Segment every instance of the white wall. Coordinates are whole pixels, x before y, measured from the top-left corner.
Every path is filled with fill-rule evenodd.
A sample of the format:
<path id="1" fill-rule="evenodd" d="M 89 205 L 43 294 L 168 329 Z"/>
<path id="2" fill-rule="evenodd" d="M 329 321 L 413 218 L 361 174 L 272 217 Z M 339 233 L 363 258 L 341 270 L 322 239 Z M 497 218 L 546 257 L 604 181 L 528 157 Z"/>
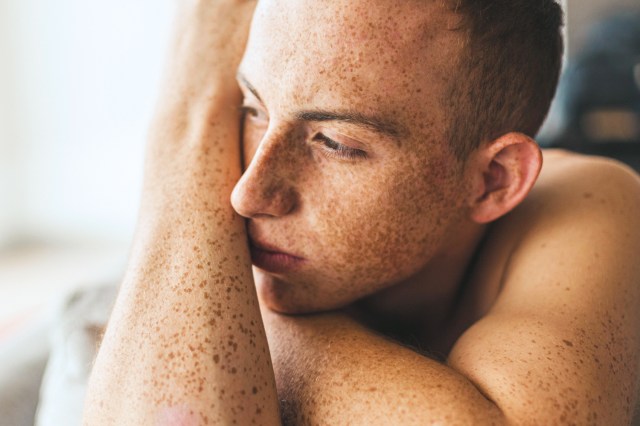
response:
<path id="1" fill-rule="evenodd" d="M 13 80 L 13 61 L 9 54 L 10 30 L 8 26 L 8 2 L 0 0 L 0 247 L 8 242 L 15 219 L 15 211 L 16 201 L 14 197 L 15 191 L 10 187 L 15 178 L 14 164 L 16 164 L 14 139 L 12 124 L 16 118 L 10 106 L 13 102 L 11 96 L 10 87 Z"/>
<path id="2" fill-rule="evenodd" d="M 142 153 L 147 124 L 155 99 L 161 65 L 163 61 L 172 5 L 171 0 L 56 0 L 0 0 L 0 115 L 0 243 L 19 239 L 56 240 L 90 239 L 127 240 L 134 227 L 142 169 Z"/>

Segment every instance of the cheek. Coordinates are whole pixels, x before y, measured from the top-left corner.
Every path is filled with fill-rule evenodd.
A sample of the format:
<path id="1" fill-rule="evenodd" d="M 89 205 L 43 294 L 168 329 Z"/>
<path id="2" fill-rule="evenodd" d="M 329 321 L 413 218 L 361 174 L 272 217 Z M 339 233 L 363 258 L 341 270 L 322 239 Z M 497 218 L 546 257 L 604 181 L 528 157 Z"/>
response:
<path id="1" fill-rule="evenodd" d="M 327 255 L 325 263 L 330 264 L 343 276 L 348 272 L 347 280 L 369 283 L 400 280 L 415 272 L 427 262 L 442 244 L 449 219 L 454 211 L 455 193 L 452 189 L 452 181 L 450 177 L 432 169 L 429 173 L 417 169 L 405 162 L 401 167 L 385 168 L 398 173 L 377 174 L 361 178 L 353 177 L 345 183 L 342 179 L 333 178 L 331 187 L 325 190 L 325 200 L 316 217 L 316 234 L 322 236 L 323 254 Z"/>
<path id="2" fill-rule="evenodd" d="M 439 170 L 433 167 L 413 167 L 408 160 L 399 165 L 376 167 L 350 167 L 329 161 L 323 162 L 323 167 L 312 167 L 299 182 L 304 191 L 304 209 L 296 228 L 298 232 L 286 232 L 282 235 L 296 235 L 299 239 L 289 241 L 292 245 L 306 248 L 305 255 L 313 260 L 311 268 L 301 274 L 282 280 L 266 275 L 256 277 L 259 293 L 272 309 L 292 313 L 310 312 L 340 307 L 408 278 L 424 267 L 443 245 L 455 216 L 453 179 L 445 173 L 446 169 Z"/>

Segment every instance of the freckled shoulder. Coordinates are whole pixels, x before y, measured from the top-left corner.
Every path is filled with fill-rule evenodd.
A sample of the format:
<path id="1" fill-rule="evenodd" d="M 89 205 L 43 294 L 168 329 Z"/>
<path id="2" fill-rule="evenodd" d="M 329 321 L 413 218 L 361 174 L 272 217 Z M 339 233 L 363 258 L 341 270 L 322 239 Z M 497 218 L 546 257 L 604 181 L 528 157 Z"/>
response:
<path id="1" fill-rule="evenodd" d="M 628 248 L 629 252 L 620 254 L 614 263 L 627 264 L 640 239 L 640 177 L 629 167 L 614 160 L 598 157 L 581 155 L 559 150 L 549 150 L 544 152 L 544 165 L 537 183 L 524 202 L 496 226 L 496 231 L 508 244 L 506 269 L 518 254 L 529 257 L 554 249 L 582 252 L 585 245 L 597 246 L 597 255 L 607 256 L 607 248 L 611 248 L 608 253 L 613 253 L 623 247 Z M 577 266 L 587 268 L 594 263 L 584 258 L 584 263 Z M 565 270 L 569 276 L 576 271 Z"/>
<path id="2" fill-rule="evenodd" d="M 624 424 L 630 421 L 635 404 L 640 362 L 640 266 L 636 258 L 640 250 L 640 178 L 627 167 L 615 161 L 554 151 L 545 152 L 545 164 L 539 180 L 528 198 L 518 208 L 493 226 L 483 254 L 491 266 L 480 265 L 476 278 L 492 296 L 486 296 L 481 317 L 455 342 L 448 363 L 469 378 L 511 418 L 539 418 L 540 413 L 549 413 L 548 424 L 571 422 L 579 424 Z"/>
<path id="3" fill-rule="evenodd" d="M 555 208 L 557 203 L 570 207 L 579 207 L 584 199 L 588 203 L 606 204 L 613 207 L 622 207 L 621 203 L 638 201 L 637 197 L 640 190 L 640 177 L 631 169 L 625 165 L 614 160 L 601 157 L 581 155 L 560 150 L 545 150 L 544 155 L 544 164 L 539 179 L 532 192 L 523 205 L 522 210 L 528 210 L 533 214 L 540 210 L 542 204 L 552 204 Z M 568 204 L 575 202 L 579 205 Z M 581 211 L 574 211 L 576 215 Z"/>
<path id="4" fill-rule="evenodd" d="M 626 166 L 616 161 L 599 157 L 581 155 L 562 150 L 545 150 L 543 167 L 538 181 L 525 201 L 512 212 L 492 224 L 471 277 L 466 307 L 475 311 L 477 318 L 486 313 L 494 303 L 500 292 L 505 270 L 516 249 L 524 244 L 535 252 L 529 241 L 541 241 L 537 249 L 546 249 L 549 243 L 561 239 L 563 234 L 556 228 L 566 226 L 589 229 L 591 220 L 601 223 L 604 217 L 612 217 L 610 213 L 628 211 L 627 219 L 633 221 L 634 212 L 639 207 L 640 177 Z M 579 238 L 564 244 L 580 246 Z M 610 240 L 611 234 L 603 238 Z"/>

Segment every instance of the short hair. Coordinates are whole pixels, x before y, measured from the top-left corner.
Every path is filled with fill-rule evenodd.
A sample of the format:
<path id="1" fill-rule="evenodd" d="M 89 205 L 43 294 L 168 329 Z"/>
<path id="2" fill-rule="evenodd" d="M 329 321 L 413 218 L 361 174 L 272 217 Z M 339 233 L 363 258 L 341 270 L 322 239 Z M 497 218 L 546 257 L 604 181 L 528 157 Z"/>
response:
<path id="1" fill-rule="evenodd" d="M 461 25 L 457 30 L 463 31 L 464 41 L 458 65 L 458 69 L 445 94 L 444 105 L 453 115 L 448 124 L 447 136 L 457 157 L 463 161 L 477 147 L 504 134 L 515 131 L 534 137 L 544 121 L 554 96 L 562 65 L 563 47 L 562 31 L 563 13 L 559 4 L 553 0 L 448 0 L 450 6 L 461 19 Z"/>

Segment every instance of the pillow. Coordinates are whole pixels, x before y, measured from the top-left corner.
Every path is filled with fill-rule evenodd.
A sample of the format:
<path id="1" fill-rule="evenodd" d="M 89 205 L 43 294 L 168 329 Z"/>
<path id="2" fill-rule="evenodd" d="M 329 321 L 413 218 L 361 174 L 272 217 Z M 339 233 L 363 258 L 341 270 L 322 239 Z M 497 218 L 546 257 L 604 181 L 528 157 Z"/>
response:
<path id="1" fill-rule="evenodd" d="M 116 296 L 117 290 L 115 284 L 74 291 L 68 298 L 63 305 L 58 318 L 51 331 L 50 338 L 50 355 L 42 382 L 36 420 L 37 426 L 81 425 L 83 406 L 86 387 L 93 361 Z"/>

